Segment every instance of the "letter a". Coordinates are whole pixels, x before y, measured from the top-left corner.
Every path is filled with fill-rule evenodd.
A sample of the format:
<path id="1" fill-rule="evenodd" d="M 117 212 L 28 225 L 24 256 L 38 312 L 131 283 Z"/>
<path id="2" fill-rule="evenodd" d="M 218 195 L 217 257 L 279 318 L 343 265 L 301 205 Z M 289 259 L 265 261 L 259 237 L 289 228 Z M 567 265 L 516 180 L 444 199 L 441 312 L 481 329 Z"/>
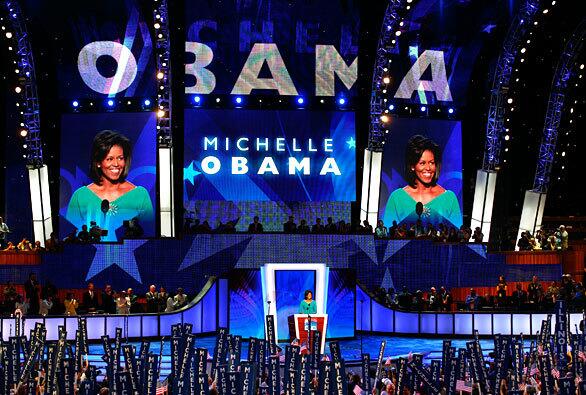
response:
<path id="1" fill-rule="evenodd" d="M 404 99 L 411 99 L 412 95 L 414 91 L 424 91 L 435 92 L 437 101 L 452 101 L 452 97 L 447 79 L 443 51 L 431 50 L 425 50 L 418 58 L 409 71 L 403 79 L 394 97 Z M 422 76 L 428 67 L 431 67 L 432 81 L 421 80 Z"/>
<path id="2" fill-rule="evenodd" d="M 267 44 L 259 43 L 255 43 L 234 86 L 231 94 L 250 94 L 253 89 L 278 90 L 280 95 L 285 95 L 294 96 L 298 94 L 296 89 L 284 63 L 276 44 L 271 43 Z M 259 78 L 258 76 L 265 61 L 271 73 L 272 78 Z"/>

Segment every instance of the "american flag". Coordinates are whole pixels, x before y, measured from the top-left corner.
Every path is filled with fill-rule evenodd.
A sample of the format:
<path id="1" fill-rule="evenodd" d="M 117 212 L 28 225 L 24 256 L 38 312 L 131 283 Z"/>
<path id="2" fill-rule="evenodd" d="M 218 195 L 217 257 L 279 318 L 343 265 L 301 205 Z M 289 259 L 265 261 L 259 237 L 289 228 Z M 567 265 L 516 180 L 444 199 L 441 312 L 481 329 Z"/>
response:
<path id="1" fill-rule="evenodd" d="M 356 395 L 362 395 L 363 391 L 361 387 L 357 385 L 354 388 L 353 393 Z"/>
<path id="2" fill-rule="evenodd" d="M 536 374 L 539 373 L 539 370 L 537 366 L 536 366 L 532 368 L 530 374 L 531 376 Z"/>
<path id="3" fill-rule="evenodd" d="M 559 379 L 560 375 L 560 372 L 555 368 L 554 367 L 551 371 L 552 376 L 556 379 Z"/>
<path id="4" fill-rule="evenodd" d="M 159 383 L 157 386 L 156 391 L 156 395 L 163 395 L 167 394 L 168 386 L 167 384 L 163 385 Z"/>
<path id="5" fill-rule="evenodd" d="M 579 351 L 578 354 L 578 359 L 582 361 L 582 362 L 586 362 L 586 356 L 584 352 L 583 351 Z"/>
<path id="6" fill-rule="evenodd" d="M 385 362 L 385 366 L 390 366 L 391 364 L 391 360 L 390 356 L 388 357 L 387 358 Z"/>
<path id="7" fill-rule="evenodd" d="M 322 358 L 322 361 L 330 361 L 330 359 L 329 355 L 325 354 L 324 354 Z"/>
<path id="8" fill-rule="evenodd" d="M 471 393 L 472 392 L 472 388 L 471 386 L 467 386 L 465 381 L 461 380 L 457 380 L 456 383 L 456 391 L 469 392 Z"/>
<path id="9" fill-rule="evenodd" d="M 538 355 L 543 355 L 544 351 L 543 346 L 542 344 L 539 344 L 537 348 Z"/>

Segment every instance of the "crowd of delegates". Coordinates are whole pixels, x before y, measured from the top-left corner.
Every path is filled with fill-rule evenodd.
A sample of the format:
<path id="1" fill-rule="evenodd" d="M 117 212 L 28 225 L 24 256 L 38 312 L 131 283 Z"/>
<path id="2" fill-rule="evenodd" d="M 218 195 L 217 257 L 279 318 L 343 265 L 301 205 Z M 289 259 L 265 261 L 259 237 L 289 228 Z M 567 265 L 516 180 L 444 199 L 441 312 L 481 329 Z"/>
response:
<path id="1" fill-rule="evenodd" d="M 416 238 L 425 239 L 430 239 L 438 242 L 465 243 L 471 242 L 480 243 L 484 241 L 484 235 L 478 226 L 473 232 L 468 226 L 463 225 L 458 229 L 454 226 L 441 223 L 437 227 L 430 223 L 423 224 L 422 220 L 418 220 L 413 224 L 408 224 L 402 223 L 399 226 L 395 220 L 389 228 L 386 227 L 382 220 L 379 220 L 374 231 L 376 237 L 380 238 L 401 239 L 412 239 Z"/>
<path id="2" fill-rule="evenodd" d="M 70 315 L 102 313 L 107 314 L 123 314 L 171 312 L 186 306 L 190 300 L 182 288 L 178 288 L 175 294 L 168 293 L 163 285 L 157 290 L 155 285 L 151 285 L 148 292 L 142 298 L 135 294 L 132 288 L 116 291 L 107 283 L 103 290 L 96 289 L 93 283 L 89 283 L 80 300 L 72 292 L 68 292 L 64 298 L 60 300 L 57 288 L 49 282 L 41 287 L 35 273 L 31 273 L 23 288 L 23 294 L 19 293 L 14 284 L 10 282 L 3 287 L 1 296 L 0 313 L 7 315 L 14 314 L 17 310 L 23 315 Z"/>
<path id="3" fill-rule="evenodd" d="M 517 247 L 522 251 L 553 251 L 568 250 L 568 245 L 569 235 L 564 225 L 560 225 L 556 231 L 548 231 L 544 229 L 538 229 L 534 236 L 528 231 L 522 232 L 520 238 L 517 243 Z"/>
<path id="4" fill-rule="evenodd" d="M 403 287 L 400 293 L 393 288 L 379 288 L 375 293 L 375 299 L 387 306 L 406 310 L 421 311 L 485 310 L 490 309 L 499 309 L 525 311 L 552 311 L 556 300 L 564 300 L 572 311 L 583 311 L 586 307 L 586 297 L 584 287 L 582 283 L 574 280 L 569 274 L 564 274 L 560 281 L 553 281 L 545 288 L 535 275 L 525 287 L 522 283 L 517 282 L 512 293 L 508 293 L 508 286 L 504 276 L 500 275 L 493 292 L 480 295 L 474 288 L 470 288 L 465 300 L 455 300 L 449 290 L 442 286 L 438 289 L 431 287 L 428 291 L 417 290 L 411 293 L 407 287 Z"/>

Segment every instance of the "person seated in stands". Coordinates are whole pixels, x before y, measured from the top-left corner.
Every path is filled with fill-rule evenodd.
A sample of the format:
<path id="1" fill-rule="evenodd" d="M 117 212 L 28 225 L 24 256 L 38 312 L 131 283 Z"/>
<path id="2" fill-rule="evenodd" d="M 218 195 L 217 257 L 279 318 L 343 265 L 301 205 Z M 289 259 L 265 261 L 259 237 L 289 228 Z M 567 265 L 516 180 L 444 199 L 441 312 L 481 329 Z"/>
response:
<path id="1" fill-rule="evenodd" d="M 321 222 L 321 218 L 316 218 L 316 222 L 315 223 L 312 227 L 311 229 L 311 233 L 315 234 L 319 234 L 324 233 L 324 227 L 322 223 Z"/>
<path id="2" fill-rule="evenodd" d="M 94 289 L 94 285 L 91 281 L 88 285 L 87 289 L 84 293 L 82 299 L 83 308 L 88 312 L 95 312 L 98 307 L 98 297 L 96 292 Z"/>
<path id="3" fill-rule="evenodd" d="M 415 310 L 420 311 L 424 310 L 425 304 L 424 296 L 423 291 L 419 290 L 417 290 L 414 294 L 413 298 L 412 307 Z"/>
<path id="4" fill-rule="evenodd" d="M 480 307 L 478 303 L 478 297 L 475 290 L 472 288 L 470 289 L 470 293 L 466 298 L 465 303 L 468 309 L 468 310 L 472 311 L 476 310 Z"/>
<path id="5" fill-rule="evenodd" d="M 28 239 L 24 238 L 18 243 L 17 248 L 20 251 L 32 251 L 33 249 L 32 245 Z"/>
<path id="6" fill-rule="evenodd" d="M 64 300 L 65 314 L 69 316 L 76 316 L 77 314 L 77 309 L 79 305 L 78 301 L 75 299 L 73 293 L 69 292 Z"/>
<path id="7" fill-rule="evenodd" d="M 476 227 L 472 236 L 473 242 L 476 243 L 482 243 L 483 241 L 484 235 L 482 232 L 480 227 Z"/>
<path id="8" fill-rule="evenodd" d="M 565 300 L 568 301 L 572 300 L 574 296 L 575 290 L 575 284 L 573 280 L 572 279 L 570 274 L 564 274 L 561 281 L 560 288 L 560 297 Z"/>
<path id="9" fill-rule="evenodd" d="M 12 314 L 15 308 L 15 304 L 17 300 L 18 295 L 16 289 L 11 281 L 8 282 L 3 291 L 4 301 L 4 310 L 10 314 Z"/>
<path id="10" fill-rule="evenodd" d="M 451 243 L 457 243 L 458 241 L 458 233 L 455 227 L 451 226 L 449 229 L 449 231 L 447 241 Z"/>
<path id="11" fill-rule="evenodd" d="M 116 312 L 117 314 L 121 314 L 128 315 L 130 312 L 130 299 L 127 294 L 126 291 L 122 291 L 117 294 L 116 301 Z"/>
<path id="12" fill-rule="evenodd" d="M 555 280 L 548 288 L 544 296 L 544 302 L 549 305 L 551 305 L 555 304 L 556 300 L 558 300 L 560 291 L 559 285 Z"/>
<path id="13" fill-rule="evenodd" d="M 48 315 L 50 310 L 53 306 L 52 296 L 47 296 L 47 297 L 41 300 L 39 310 L 39 315 L 43 316 L 47 316 Z"/>
<path id="14" fill-rule="evenodd" d="M 428 306 L 429 310 L 436 311 L 440 309 L 441 305 L 442 302 L 441 297 L 437 292 L 435 287 L 431 287 L 430 292 L 428 296 Z"/>
<path id="15" fill-rule="evenodd" d="M 397 298 L 397 303 L 401 309 L 409 310 L 411 307 L 411 302 L 412 298 L 407 287 L 403 287 L 403 289 Z"/>
<path id="16" fill-rule="evenodd" d="M 110 284 L 106 284 L 106 285 L 102 294 L 102 309 L 105 313 L 110 314 L 116 314 L 116 296 Z"/>
<path id="17" fill-rule="evenodd" d="M 228 234 L 232 234 L 236 233 L 235 221 L 228 221 L 224 226 L 224 233 Z"/>
<path id="18" fill-rule="evenodd" d="M 387 306 L 393 306 L 397 305 L 398 301 L 397 295 L 394 288 L 390 287 L 392 288 L 389 288 L 385 298 Z"/>
<path id="19" fill-rule="evenodd" d="M 167 294 L 168 296 L 166 300 L 165 301 L 165 307 L 164 312 L 169 313 L 169 312 L 173 312 L 175 309 L 175 303 L 174 296 L 171 294 Z"/>
<path id="20" fill-rule="evenodd" d="M 527 302 L 527 292 L 522 289 L 522 284 L 517 282 L 515 291 L 513 292 L 512 299 L 513 305 L 517 307 L 520 307 Z"/>
<path id="21" fill-rule="evenodd" d="M 498 307 L 504 305 L 506 298 L 507 284 L 503 275 L 500 275 L 498 281 L 496 288 L 496 293 Z"/>
<path id="22" fill-rule="evenodd" d="M 296 233 L 297 229 L 297 226 L 295 222 L 294 221 L 294 216 L 290 215 L 292 216 L 289 216 L 288 221 L 283 224 L 283 232 L 287 234 L 292 234 Z"/>
<path id="23" fill-rule="evenodd" d="M 12 242 L 8 242 L 6 246 L 7 247 L 2 250 L 3 251 L 16 251 L 16 247 L 14 246 Z"/>
<path id="24" fill-rule="evenodd" d="M 347 234 L 349 233 L 349 229 L 348 224 L 344 220 L 340 220 L 337 225 L 337 233 L 340 234 Z"/>
<path id="25" fill-rule="evenodd" d="M 59 251 L 61 248 L 61 243 L 57 236 L 56 236 L 55 232 L 50 233 L 50 238 L 45 241 L 45 247 L 47 251 Z"/>
<path id="26" fill-rule="evenodd" d="M 40 302 L 39 297 L 39 284 L 35 273 L 30 273 L 28 279 L 24 285 L 25 294 L 25 298 L 28 304 L 28 309 L 31 314 L 37 314 L 39 310 L 39 306 Z"/>
<path id="27" fill-rule="evenodd" d="M 90 235 L 88 231 L 87 225 L 83 224 L 85 225 L 82 225 L 82 230 L 78 233 L 77 238 L 79 243 L 89 243 L 90 239 Z"/>
<path id="28" fill-rule="evenodd" d="M 428 222 L 425 228 L 423 237 L 430 239 L 432 239 L 434 236 L 436 232 L 434 227 L 433 224 L 432 224 Z"/>
<path id="29" fill-rule="evenodd" d="M 528 285 L 528 301 L 537 304 L 541 302 L 543 295 L 543 289 L 542 284 L 538 281 L 538 277 L 534 274 L 531 281 Z"/>
<path id="30" fill-rule="evenodd" d="M 335 223 L 333 222 L 333 218 L 328 216 L 324 231 L 329 234 L 336 234 L 337 232 L 337 227 Z"/>
<path id="31" fill-rule="evenodd" d="M 443 286 L 442 286 L 439 293 L 441 297 L 441 310 L 444 311 L 451 311 L 452 306 L 452 302 L 453 302 L 451 293 Z"/>
<path id="32" fill-rule="evenodd" d="M 137 302 L 138 298 L 134 293 L 133 289 L 128 287 L 127 292 L 127 297 L 129 301 L 129 312 L 132 313 L 138 313 L 140 308 L 140 307 Z"/>
<path id="33" fill-rule="evenodd" d="M 358 233 L 367 234 L 373 234 L 374 232 L 372 225 L 371 225 L 367 219 L 365 219 L 364 221 L 363 219 L 362 225 L 360 228 L 360 232 Z"/>
<path id="34" fill-rule="evenodd" d="M 248 233 L 255 234 L 259 234 L 264 232 L 263 226 L 259 221 L 259 217 L 255 216 L 252 223 L 250 224 L 249 225 L 248 229 Z"/>
<path id="35" fill-rule="evenodd" d="M 168 297 L 169 299 L 169 294 L 167 293 L 165 288 L 162 285 L 159 290 L 158 297 L 158 312 L 162 312 L 166 311 L 167 303 Z"/>
<path id="36" fill-rule="evenodd" d="M 14 313 L 19 312 L 23 316 L 27 315 L 29 307 L 29 303 L 21 296 L 23 295 L 17 295 L 13 313 L 11 310 L 11 314 Z"/>
<path id="37" fill-rule="evenodd" d="M 418 238 L 420 238 L 425 237 L 425 233 L 426 231 L 421 220 L 419 218 L 411 228 L 411 232 L 413 233 L 413 237 Z"/>
<path id="38" fill-rule="evenodd" d="M 10 232 L 9 228 L 5 222 L 4 222 L 2 217 L 0 217 L 0 250 L 4 250 L 6 248 L 7 244 L 7 237 Z"/>
<path id="39" fill-rule="evenodd" d="M 556 237 L 552 235 L 550 236 L 549 236 L 544 244 L 542 244 L 542 250 L 547 251 L 555 251 L 557 250 L 557 246 Z"/>
<path id="40" fill-rule="evenodd" d="M 187 296 L 184 292 L 183 288 L 179 287 L 177 290 L 177 293 L 174 298 L 174 306 L 175 310 L 177 310 L 183 307 L 187 304 Z"/>
<path id="41" fill-rule="evenodd" d="M 568 249 L 568 245 L 569 235 L 567 231 L 566 230 L 564 225 L 560 225 L 558 229 L 555 234 L 556 239 L 558 247 L 558 249 L 560 249 L 564 251 Z"/>
<path id="42" fill-rule="evenodd" d="M 302 234 L 308 234 L 310 233 L 310 229 L 305 219 L 301 219 L 300 223 L 297 229 L 297 233 Z"/>
<path id="43" fill-rule="evenodd" d="M 386 227 L 384 225 L 383 220 L 379 219 L 377 223 L 377 226 L 375 230 L 375 236 L 378 238 L 387 238 L 388 236 L 388 231 Z"/>
<path id="44" fill-rule="evenodd" d="M 158 311 L 158 305 L 159 303 L 158 296 L 155 285 L 150 285 L 149 290 L 146 294 L 146 312 L 149 313 L 157 313 Z"/>
<path id="45" fill-rule="evenodd" d="M 520 251 L 529 251 L 531 250 L 531 246 L 529 240 L 528 232 L 522 232 L 519 240 L 517 243 L 517 247 L 518 247 Z"/>
<path id="46" fill-rule="evenodd" d="M 391 239 L 395 239 L 399 237 L 397 237 L 398 226 L 396 220 L 393 220 L 392 225 L 389 227 L 388 232 L 389 236 Z"/>
<path id="47" fill-rule="evenodd" d="M 123 223 L 124 229 L 123 238 L 127 239 L 140 238 L 144 236 L 144 231 L 141 225 L 140 225 L 138 217 L 135 217 L 130 220 Z"/>
<path id="48" fill-rule="evenodd" d="M 41 252 L 46 250 L 45 249 L 42 245 L 41 247 L 41 242 L 37 240 L 37 242 L 36 240 L 33 247 L 33 251 L 37 252 Z"/>

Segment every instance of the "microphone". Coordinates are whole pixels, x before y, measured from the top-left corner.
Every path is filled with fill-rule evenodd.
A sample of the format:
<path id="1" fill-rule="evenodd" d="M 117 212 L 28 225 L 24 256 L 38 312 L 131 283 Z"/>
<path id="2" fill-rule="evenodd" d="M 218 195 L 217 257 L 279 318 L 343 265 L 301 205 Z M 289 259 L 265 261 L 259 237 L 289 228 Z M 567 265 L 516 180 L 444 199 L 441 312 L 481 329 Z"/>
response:
<path id="1" fill-rule="evenodd" d="M 421 202 L 417 202 L 415 207 L 416 215 L 417 213 L 418 217 L 422 217 L 421 216 L 423 212 L 423 204 Z"/>
<path id="2" fill-rule="evenodd" d="M 104 215 L 109 211 L 110 207 L 110 202 L 106 199 L 104 199 L 101 203 L 101 211 L 102 211 Z"/>

